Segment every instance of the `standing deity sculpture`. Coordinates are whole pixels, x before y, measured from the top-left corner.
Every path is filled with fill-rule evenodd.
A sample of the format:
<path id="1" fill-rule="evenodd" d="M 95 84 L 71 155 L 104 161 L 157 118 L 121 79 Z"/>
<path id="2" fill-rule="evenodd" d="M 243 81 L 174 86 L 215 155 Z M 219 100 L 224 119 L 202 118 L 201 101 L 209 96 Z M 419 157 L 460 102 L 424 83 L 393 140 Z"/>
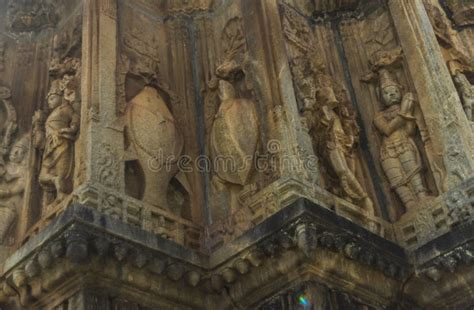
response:
<path id="1" fill-rule="evenodd" d="M 29 148 L 30 142 L 29 138 L 26 136 L 14 143 L 11 149 L 7 163 L 4 166 L 0 175 L 0 245 L 5 244 L 5 240 L 8 233 L 18 214 L 21 205 L 26 184 L 26 178 L 28 166 L 27 155 Z"/>
<path id="2" fill-rule="evenodd" d="M 337 86 L 331 77 L 325 73 L 322 67 L 304 58 L 294 58 L 292 70 L 297 91 L 297 96 L 302 104 L 303 123 L 314 141 L 315 148 L 322 161 L 326 163 L 329 178 L 334 180 L 331 192 L 339 194 L 345 199 L 359 205 L 369 213 L 374 214 L 374 207 L 372 201 L 356 176 L 356 148 L 359 138 L 359 130 L 356 120 L 356 114 L 347 100 L 345 90 Z"/>
<path id="3" fill-rule="evenodd" d="M 421 172 L 422 164 L 420 153 L 414 141 L 414 137 L 416 132 L 415 103 L 414 97 L 412 93 L 407 93 L 402 96 L 402 87 L 390 71 L 385 68 L 379 69 L 380 97 L 385 108 L 375 116 L 374 125 L 382 136 L 382 144 L 380 150 L 380 158 L 383 169 L 389 181 L 391 187 L 396 193 L 407 209 L 415 207 L 418 202 L 423 202 L 430 197 L 423 181 Z"/>
<path id="4" fill-rule="evenodd" d="M 43 149 L 43 155 L 39 179 L 40 184 L 44 191 L 46 205 L 56 205 L 64 200 L 65 196 L 69 193 L 74 164 L 74 143 L 76 139 L 79 128 L 79 116 L 73 106 L 76 100 L 76 93 L 74 77 L 66 74 L 61 80 L 54 80 L 48 93 L 47 98 L 49 113 L 43 125 L 39 124 L 41 117 L 37 117 L 33 128 L 42 128 L 35 133 L 35 143 L 37 148 Z"/>
<path id="5" fill-rule="evenodd" d="M 457 72 L 454 78 L 454 81 L 458 89 L 461 99 L 465 113 L 469 121 L 472 121 L 472 111 L 474 104 L 474 85 L 472 85 L 464 74 L 460 72 Z"/>
<path id="6" fill-rule="evenodd" d="M 355 118 L 355 114 L 348 103 L 338 98 L 334 88 L 329 77 L 321 74 L 317 79 L 316 95 L 315 106 L 311 107 L 305 107 L 311 111 L 312 121 L 306 120 L 318 148 L 318 152 L 324 161 L 328 163 L 332 172 L 334 173 L 342 190 L 341 194 L 348 200 L 354 202 L 373 215 L 374 209 L 373 204 L 366 191 L 362 186 L 356 176 L 356 159 L 355 148 L 359 138 L 358 134 L 359 130 Z"/>

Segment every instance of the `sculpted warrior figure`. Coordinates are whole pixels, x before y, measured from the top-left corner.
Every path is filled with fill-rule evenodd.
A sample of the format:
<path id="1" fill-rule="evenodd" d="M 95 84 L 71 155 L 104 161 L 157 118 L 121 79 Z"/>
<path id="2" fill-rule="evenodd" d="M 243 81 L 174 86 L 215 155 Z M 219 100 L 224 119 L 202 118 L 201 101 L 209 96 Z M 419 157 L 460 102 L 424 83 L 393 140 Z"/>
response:
<path id="1" fill-rule="evenodd" d="M 25 136 L 16 142 L 12 147 L 9 156 L 9 160 L 4 167 L 3 171 L 0 175 L 0 245 L 5 243 L 5 238 L 16 217 L 22 201 L 22 198 L 26 183 L 26 174 L 28 167 L 27 154 L 30 144 L 30 140 Z"/>
<path id="2" fill-rule="evenodd" d="M 50 112 L 44 124 L 44 132 L 38 132 L 35 140 L 38 148 L 44 148 L 42 163 L 39 178 L 40 185 L 49 195 L 46 203 L 50 204 L 53 202 L 56 204 L 62 201 L 68 193 L 73 170 L 74 152 L 74 143 L 79 127 L 79 116 L 73 108 L 73 104 L 75 101 L 75 87 L 71 84 L 74 77 L 68 77 L 66 74 L 63 79 L 54 81 L 47 96 L 48 106 Z M 55 193 L 55 200 L 51 201 L 53 196 Z M 42 127 L 35 125 L 36 128 Z"/>
<path id="3" fill-rule="evenodd" d="M 381 134 L 383 138 L 382 145 L 380 151 L 381 164 L 392 188 L 395 191 L 407 209 L 416 206 L 417 200 L 423 201 L 429 198 L 427 190 L 422 181 L 421 170 L 422 165 L 420 155 L 413 139 L 416 131 L 416 120 L 414 116 L 415 101 L 412 93 L 407 93 L 402 97 L 402 88 L 389 70 L 384 68 L 379 70 L 380 95 L 385 109 L 377 114 L 374 121 L 375 126 Z"/>
<path id="4" fill-rule="evenodd" d="M 472 121 L 472 111 L 474 103 L 474 85 L 472 85 L 464 74 L 458 71 L 454 78 L 455 83 L 458 88 L 461 98 L 464 110 L 468 120 Z"/>
<path id="5" fill-rule="evenodd" d="M 306 120 L 308 126 L 318 144 L 319 152 L 322 156 L 324 160 L 328 162 L 333 171 L 336 175 L 344 195 L 346 199 L 357 203 L 370 213 L 374 212 L 373 204 L 367 193 L 358 180 L 355 173 L 356 169 L 355 165 L 356 163 L 355 146 L 358 140 L 358 127 L 355 120 L 355 114 L 349 106 L 343 100 L 338 98 L 329 77 L 321 74 L 316 80 L 320 80 L 316 89 L 316 100 L 313 107 L 304 107 L 307 111 L 303 114 L 308 118 L 308 108 L 312 118 L 311 120 Z M 322 83 L 321 79 L 327 81 Z"/>

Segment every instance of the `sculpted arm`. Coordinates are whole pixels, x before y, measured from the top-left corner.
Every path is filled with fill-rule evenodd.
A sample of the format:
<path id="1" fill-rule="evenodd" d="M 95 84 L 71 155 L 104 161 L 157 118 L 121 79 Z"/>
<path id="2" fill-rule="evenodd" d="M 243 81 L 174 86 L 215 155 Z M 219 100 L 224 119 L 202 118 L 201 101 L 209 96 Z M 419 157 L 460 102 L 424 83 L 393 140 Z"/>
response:
<path id="1" fill-rule="evenodd" d="M 394 132 L 400 128 L 404 124 L 404 120 L 399 116 L 396 116 L 393 120 L 389 121 L 388 121 L 380 114 L 375 118 L 374 123 L 375 127 L 383 134 L 386 136 L 389 136 Z"/>

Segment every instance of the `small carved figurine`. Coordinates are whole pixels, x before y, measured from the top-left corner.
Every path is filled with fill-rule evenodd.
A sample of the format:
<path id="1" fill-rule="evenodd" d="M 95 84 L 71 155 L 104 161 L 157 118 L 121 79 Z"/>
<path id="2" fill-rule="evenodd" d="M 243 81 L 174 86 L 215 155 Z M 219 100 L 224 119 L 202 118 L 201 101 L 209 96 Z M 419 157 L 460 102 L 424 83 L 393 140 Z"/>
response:
<path id="1" fill-rule="evenodd" d="M 36 132 L 35 141 L 37 147 L 44 148 L 42 164 L 39 179 L 40 184 L 48 195 L 47 200 L 48 205 L 60 203 L 65 197 L 68 192 L 72 175 L 74 162 L 74 143 L 79 127 L 79 116 L 74 109 L 73 105 L 76 99 L 75 88 L 72 84 L 72 77 L 65 75 L 62 80 L 55 80 L 52 85 L 47 97 L 50 112 L 44 124 L 44 132 Z M 38 128 L 37 124 L 34 124 L 34 128 Z M 51 199 L 55 194 L 55 201 Z"/>
<path id="2" fill-rule="evenodd" d="M 421 174 L 422 164 L 419 151 L 413 139 L 416 131 L 416 119 L 414 115 L 415 103 L 414 97 L 412 93 L 407 93 L 402 97 L 402 88 L 393 76 L 391 72 L 384 68 L 379 70 L 379 79 L 381 96 L 385 109 L 377 114 L 374 121 L 375 126 L 382 135 L 383 139 L 380 152 L 381 164 L 391 186 L 395 191 L 407 209 L 415 207 L 417 200 L 424 201 L 428 198 L 427 190 L 423 183 Z"/>
<path id="3" fill-rule="evenodd" d="M 5 238 L 16 217 L 21 204 L 26 183 L 26 177 L 28 166 L 27 155 L 30 143 L 27 135 L 16 142 L 12 147 L 9 156 L 9 160 L 5 166 L 3 171 L 0 175 L 0 245 L 5 243 Z"/>

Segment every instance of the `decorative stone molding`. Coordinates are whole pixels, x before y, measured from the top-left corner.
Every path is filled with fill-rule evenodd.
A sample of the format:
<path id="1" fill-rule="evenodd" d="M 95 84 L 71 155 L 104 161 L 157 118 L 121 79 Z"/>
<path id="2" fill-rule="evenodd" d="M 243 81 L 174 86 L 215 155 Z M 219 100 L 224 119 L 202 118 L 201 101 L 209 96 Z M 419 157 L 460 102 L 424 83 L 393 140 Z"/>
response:
<path id="1" fill-rule="evenodd" d="M 57 288 L 66 276 L 74 278 L 91 273 L 99 273 L 104 279 L 117 277 L 127 285 L 148 290 L 150 286 L 145 279 L 154 283 L 183 282 L 198 296 L 204 292 L 220 295 L 227 289 L 245 284 L 251 270 L 253 274 L 278 273 L 282 271 L 271 267 L 275 262 L 284 266 L 292 263 L 288 259 L 296 254 L 303 264 L 312 264 L 317 252 L 330 252 L 365 268 L 397 281 L 404 279 L 409 269 L 403 252 L 394 245 L 381 245 L 387 242 L 367 232 L 352 233 L 349 226 L 355 226 L 346 220 L 339 219 L 339 225 L 325 221 L 321 217 L 337 218 L 323 209 L 317 215 L 302 201 L 298 201 L 291 211 L 285 210 L 264 222 L 255 231 L 248 241 L 238 240 L 214 252 L 208 257 L 151 234 L 79 205 L 72 205 L 50 225 L 24 245 L 23 249 L 5 262 L 5 273 L 1 280 L 4 284 L 0 296 L 3 301 L 17 295 L 24 304 L 32 305 L 43 297 L 53 284 Z M 114 266 L 123 270 L 123 275 L 116 274 L 104 266 Z M 266 231 L 265 237 L 259 236 L 258 231 Z"/>

